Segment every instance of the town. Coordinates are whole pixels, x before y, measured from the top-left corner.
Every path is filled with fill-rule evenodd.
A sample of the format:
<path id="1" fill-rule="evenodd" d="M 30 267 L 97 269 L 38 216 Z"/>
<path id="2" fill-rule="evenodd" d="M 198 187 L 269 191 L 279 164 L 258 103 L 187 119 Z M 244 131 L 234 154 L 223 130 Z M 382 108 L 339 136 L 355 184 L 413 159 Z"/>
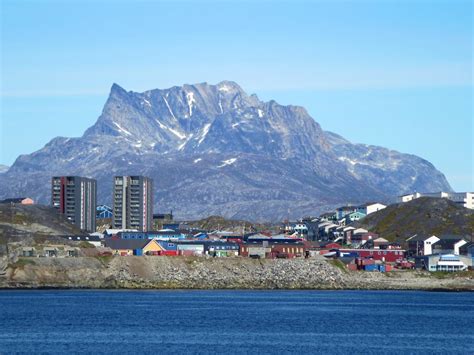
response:
<path id="1" fill-rule="evenodd" d="M 153 214 L 153 180 L 144 176 L 113 176 L 113 206 L 97 205 L 97 182 L 93 179 L 77 176 L 54 176 L 51 181 L 51 206 L 68 221 L 80 229 L 82 233 L 59 236 L 69 242 L 65 245 L 49 244 L 41 247 L 25 246 L 21 248 L 20 256 L 28 258 L 39 257 L 76 257 L 80 255 L 118 257 L 141 256 L 158 256 L 238 257 L 260 259 L 322 258 L 336 261 L 347 270 L 386 272 L 415 269 L 447 272 L 462 271 L 473 268 L 474 256 L 474 242 L 471 235 L 413 235 L 403 242 L 384 239 L 377 234 L 356 225 L 367 216 L 385 209 L 387 205 L 377 202 L 370 202 L 355 206 L 343 206 L 315 217 L 305 217 L 297 221 L 286 221 L 267 229 L 257 230 L 243 226 L 241 230 L 202 229 L 190 226 L 185 222 L 175 222 L 172 212 Z M 421 197 L 446 198 L 466 208 L 474 209 L 474 193 L 453 193 L 441 192 L 425 194 L 417 193 L 398 197 L 398 203 L 405 203 Z M 4 204 L 35 204 L 31 198 L 10 198 L 0 202 Z M 99 230 L 97 224 L 106 227 Z"/>

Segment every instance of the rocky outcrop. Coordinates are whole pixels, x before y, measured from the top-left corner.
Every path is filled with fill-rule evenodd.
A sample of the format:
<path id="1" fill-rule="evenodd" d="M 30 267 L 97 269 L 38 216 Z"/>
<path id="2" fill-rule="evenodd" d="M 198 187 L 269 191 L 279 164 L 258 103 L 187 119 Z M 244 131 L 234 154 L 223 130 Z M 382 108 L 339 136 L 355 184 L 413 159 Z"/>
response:
<path id="1" fill-rule="evenodd" d="M 111 257 L 105 258 L 80 257 L 76 258 L 20 258 L 14 263 L 10 263 L 0 274 L 0 288 L 39 288 L 43 287 L 66 288 L 122 288 L 133 289 L 137 288 L 176 289 L 375 289 L 474 290 L 474 275 L 459 277 L 436 278 L 426 272 L 395 272 L 387 274 L 359 272 L 350 272 L 334 266 L 325 260 L 319 258 L 284 260 L 258 260 L 238 258 L 158 257 Z"/>

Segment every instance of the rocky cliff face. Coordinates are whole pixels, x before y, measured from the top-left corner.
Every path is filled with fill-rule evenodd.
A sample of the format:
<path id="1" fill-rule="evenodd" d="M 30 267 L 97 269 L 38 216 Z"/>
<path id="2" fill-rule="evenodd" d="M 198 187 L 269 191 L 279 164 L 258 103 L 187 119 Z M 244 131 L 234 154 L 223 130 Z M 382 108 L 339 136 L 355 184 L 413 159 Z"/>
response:
<path id="1" fill-rule="evenodd" d="M 378 147 L 354 144 L 332 133 L 323 131 L 302 107 L 280 105 L 274 101 L 263 102 L 255 95 L 248 95 L 234 82 L 225 81 L 216 85 L 198 84 L 140 93 L 128 92 L 115 83 L 98 121 L 79 138 L 55 138 L 42 149 L 29 155 L 20 156 L 8 171 L 0 175 L 0 198 L 15 195 L 28 195 L 46 204 L 50 197 L 50 176 L 55 175 L 83 175 L 98 179 L 99 203 L 111 203 L 112 176 L 119 174 L 140 174 L 152 177 L 155 182 L 155 210 L 174 210 L 177 216 L 183 218 L 197 218 L 213 214 L 256 220 L 275 220 L 315 213 L 337 204 L 349 202 L 355 203 L 373 199 L 386 200 L 395 195 L 409 191 L 452 190 L 444 176 L 428 162 L 420 158 Z"/>

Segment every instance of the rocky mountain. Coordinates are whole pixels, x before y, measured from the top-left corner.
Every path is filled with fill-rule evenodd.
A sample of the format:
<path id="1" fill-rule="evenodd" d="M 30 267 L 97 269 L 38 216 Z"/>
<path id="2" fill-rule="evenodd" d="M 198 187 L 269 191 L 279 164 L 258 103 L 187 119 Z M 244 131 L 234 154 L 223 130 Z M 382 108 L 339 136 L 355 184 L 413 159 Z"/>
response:
<path id="1" fill-rule="evenodd" d="M 9 168 L 8 166 L 0 164 L 0 173 L 2 173 L 6 172 Z"/>
<path id="2" fill-rule="evenodd" d="M 26 195 L 46 204 L 50 197 L 50 177 L 57 174 L 64 175 L 76 174 L 93 177 L 98 180 L 99 202 L 111 203 L 112 177 L 119 174 L 141 174 L 152 177 L 155 183 L 155 211 L 174 210 L 177 217 L 190 219 L 213 215 L 262 221 L 298 217 L 304 214 L 314 214 L 338 204 L 349 202 L 356 203 L 375 199 L 385 201 L 398 194 L 414 190 L 421 191 L 452 190 L 444 176 L 427 161 L 412 155 L 403 154 L 383 148 L 351 143 L 336 134 L 323 131 L 318 123 L 302 107 L 281 105 L 274 101 L 264 102 L 255 95 L 249 95 L 234 82 L 224 81 L 214 85 L 204 83 L 138 93 L 125 90 L 114 83 L 100 118 L 79 138 L 55 138 L 39 151 L 19 157 L 8 171 L 0 175 L 0 198 L 15 195 Z"/>

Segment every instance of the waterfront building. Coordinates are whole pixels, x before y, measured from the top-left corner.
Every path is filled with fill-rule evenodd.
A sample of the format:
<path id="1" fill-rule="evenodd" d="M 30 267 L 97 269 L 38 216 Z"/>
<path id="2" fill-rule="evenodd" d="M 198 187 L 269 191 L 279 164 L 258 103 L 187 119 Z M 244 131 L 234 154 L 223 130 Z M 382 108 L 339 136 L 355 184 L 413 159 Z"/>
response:
<path id="1" fill-rule="evenodd" d="M 82 230 L 89 232 L 95 232 L 96 228 L 96 205 L 97 193 L 96 180 L 84 177 L 76 176 L 56 176 L 52 178 L 52 185 L 51 204 L 59 213 L 64 215 L 68 220 Z"/>
<path id="2" fill-rule="evenodd" d="M 467 257 L 454 254 L 434 254 L 430 255 L 422 256 L 415 258 L 416 264 L 416 268 L 426 269 L 426 270 L 434 272 L 434 271 L 453 272 L 466 270 L 470 266 L 472 266 L 472 259 Z"/>
<path id="3" fill-rule="evenodd" d="M 153 180 L 144 176 L 114 176 L 113 199 L 113 219 L 112 224 L 114 229 L 135 229 L 141 231 L 148 231 L 152 229 L 153 217 Z"/>

